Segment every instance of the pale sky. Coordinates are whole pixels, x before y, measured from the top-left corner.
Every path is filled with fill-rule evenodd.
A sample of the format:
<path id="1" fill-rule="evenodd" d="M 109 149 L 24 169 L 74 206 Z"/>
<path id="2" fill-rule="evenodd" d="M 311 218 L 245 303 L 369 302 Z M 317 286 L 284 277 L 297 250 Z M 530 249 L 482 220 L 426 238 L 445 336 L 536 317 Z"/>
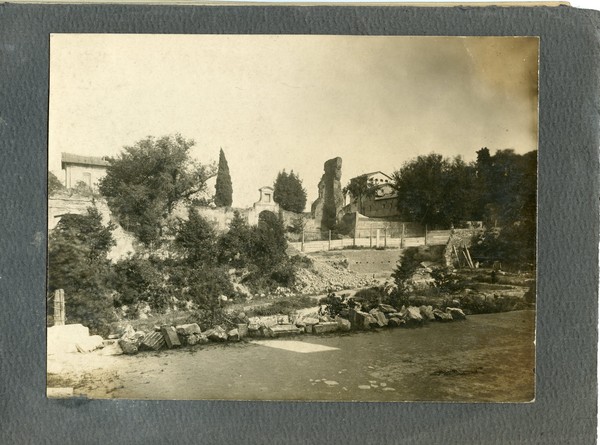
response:
<path id="1" fill-rule="evenodd" d="M 258 187 L 272 184 L 279 170 L 297 171 L 308 193 L 307 211 L 316 195 L 325 160 L 338 156 L 343 158 L 342 184 L 362 173 L 379 170 L 390 174 L 415 156 L 436 152 L 448 156 L 462 155 L 468 162 L 475 159 L 477 150 L 486 145 L 491 151 L 512 147 L 518 154 L 537 149 L 538 38 L 507 37 L 428 37 L 350 36 L 52 34 L 51 41 L 49 132 L 49 169 L 61 177 L 60 152 L 98 156 L 117 156 L 121 148 L 145 137 L 179 133 L 196 141 L 192 156 L 201 161 L 217 161 L 220 147 L 226 152 L 233 184 L 233 206 L 248 207 L 258 199 Z"/>

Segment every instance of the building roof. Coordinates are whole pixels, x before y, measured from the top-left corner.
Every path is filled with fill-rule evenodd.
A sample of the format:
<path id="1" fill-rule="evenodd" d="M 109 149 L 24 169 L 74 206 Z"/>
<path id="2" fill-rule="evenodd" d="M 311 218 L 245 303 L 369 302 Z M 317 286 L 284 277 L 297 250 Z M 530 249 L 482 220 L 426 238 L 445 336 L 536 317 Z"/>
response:
<path id="1" fill-rule="evenodd" d="M 70 164 L 87 165 L 103 167 L 110 165 L 105 159 L 100 157 L 86 156 L 77 155 L 63 152 L 61 155 L 61 166 L 63 169 L 65 164 Z"/>

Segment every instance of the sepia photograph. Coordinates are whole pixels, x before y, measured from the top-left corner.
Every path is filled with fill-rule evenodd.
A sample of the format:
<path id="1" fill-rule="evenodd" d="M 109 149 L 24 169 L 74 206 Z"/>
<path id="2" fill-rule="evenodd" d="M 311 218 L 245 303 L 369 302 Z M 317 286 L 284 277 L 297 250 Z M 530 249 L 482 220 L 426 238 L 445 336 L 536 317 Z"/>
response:
<path id="1" fill-rule="evenodd" d="M 531 402 L 535 400 L 536 280 L 539 38 L 535 37 L 188 34 L 50 34 L 48 128 L 48 253 L 46 302 L 47 398 L 190 400 L 249 400 L 406 402 Z"/>

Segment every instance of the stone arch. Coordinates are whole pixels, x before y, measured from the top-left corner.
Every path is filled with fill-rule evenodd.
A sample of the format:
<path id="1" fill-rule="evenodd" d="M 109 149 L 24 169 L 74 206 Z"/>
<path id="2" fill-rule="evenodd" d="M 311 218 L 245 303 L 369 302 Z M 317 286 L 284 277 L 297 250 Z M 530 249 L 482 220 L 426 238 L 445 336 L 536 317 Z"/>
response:
<path id="1" fill-rule="evenodd" d="M 268 219 L 277 220 L 279 215 L 271 210 L 263 210 L 258 213 L 257 222 L 258 224 L 262 220 Z"/>

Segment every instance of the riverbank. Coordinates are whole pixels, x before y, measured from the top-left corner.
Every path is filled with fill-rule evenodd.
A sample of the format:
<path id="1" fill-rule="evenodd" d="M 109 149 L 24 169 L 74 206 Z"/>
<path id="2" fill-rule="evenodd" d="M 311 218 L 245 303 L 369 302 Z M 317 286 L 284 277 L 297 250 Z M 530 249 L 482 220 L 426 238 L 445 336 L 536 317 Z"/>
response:
<path id="1" fill-rule="evenodd" d="M 200 347 L 147 353 L 134 356 L 103 356 L 101 350 L 86 354 L 69 354 L 65 357 L 48 358 L 49 386 L 71 386 L 75 396 L 94 398 L 161 399 L 288 400 L 429 401 L 525 402 L 534 399 L 535 333 L 535 311 L 521 311 L 470 316 L 467 321 L 455 323 L 432 323 L 417 329 L 378 330 L 319 336 L 301 336 L 293 338 L 294 342 L 328 348 L 309 353 L 274 347 L 269 342 L 281 343 L 289 340 L 249 340 L 237 343 L 209 344 Z"/>

